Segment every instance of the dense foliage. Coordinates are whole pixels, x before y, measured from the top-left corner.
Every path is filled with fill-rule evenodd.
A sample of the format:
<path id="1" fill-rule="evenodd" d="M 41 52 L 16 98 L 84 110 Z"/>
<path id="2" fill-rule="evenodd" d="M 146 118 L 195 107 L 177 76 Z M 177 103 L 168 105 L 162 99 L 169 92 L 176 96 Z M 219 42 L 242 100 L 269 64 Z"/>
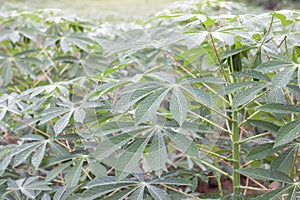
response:
<path id="1" fill-rule="evenodd" d="M 35 13 L 25 12 L 0 13 L 0 63 L 1 77 L 0 100 L 0 149 L 0 189 L 1 199 L 40 199 L 44 200 L 83 199 L 200 199 L 204 198 L 261 199 L 297 199 L 300 184 L 299 180 L 298 137 L 300 130 L 299 120 L 300 78 L 299 70 L 300 44 L 299 28 L 300 12 L 285 10 L 256 15 L 246 14 L 236 15 L 244 8 L 238 4 L 209 0 L 205 1 L 190 1 L 180 4 L 175 4 L 170 9 L 153 16 L 147 21 L 123 25 L 105 23 L 98 25 L 80 19 L 65 16 L 52 10 L 43 10 Z M 216 180 L 216 189 L 214 193 L 203 193 L 201 183 Z M 231 187 L 224 185 L 224 180 L 228 180 Z"/>

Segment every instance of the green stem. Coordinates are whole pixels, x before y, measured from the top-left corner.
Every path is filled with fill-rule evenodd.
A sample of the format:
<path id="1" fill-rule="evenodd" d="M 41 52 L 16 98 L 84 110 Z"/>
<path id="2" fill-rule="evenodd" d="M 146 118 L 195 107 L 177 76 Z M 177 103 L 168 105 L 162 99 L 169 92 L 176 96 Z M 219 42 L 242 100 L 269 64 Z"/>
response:
<path id="1" fill-rule="evenodd" d="M 270 133 L 272 132 L 268 132 L 264 133 L 250 137 L 239 142 L 239 144 L 245 143 L 245 142 L 253 140 L 264 136 L 272 134 Z"/>
<path id="2" fill-rule="evenodd" d="M 219 172 L 217 170 L 216 172 L 216 177 L 218 186 L 219 194 L 220 196 L 224 196 L 221 182 L 221 176 Z M 215 166 L 219 168 L 219 165 L 218 161 L 216 157 L 214 157 L 214 162 Z"/>
<path id="3" fill-rule="evenodd" d="M 234 192 L 235 194 L 239 194 L 240 190 L 240 174 L 235 171 L 240 168 L 240 164 L 239 149 L 240 151 L 239 144 L 239 134 L 238 117 L 238 112 L 235 110 L 233 110 L 232 114 L 232 118 L 233 120 L 231 124 L 232 126 L 232 149 L 233 167 L 233 177 L 232 175 L 233 181 L 233 186 Z"/>
<path id="4" fill-rule="evenodd" d="M 233 160 L 230 158 L 228 158 L 219 154 L 215 153 L 204 148 L 205 147 L 199 144 L 197 144 L 197 145 L 199 149 L 199 150 L 214 156 L 219 158 L 228 162 L 230 162 Z"/>
<path id="5" fill-rule="evenodd" d="M 219 129 L 225 132 L 229 133 L 230 132 L 226 129 L 213 122 L 206 118 L 192 111 L 187 111 L 190 113 L 203 120 L 204 121 L 205 121 Z"/>
<path id="6" fill-rule="evenodd" d="M 211 41 L 212 48 L 215 54 L 215 55 L 217 58 L 221 72 L 221 73 L 223 76 L 224 79 L 228 84 L 229 80 L 227 76 L 224 68 L 222 63 L 217 49 L 215 45 L 214 39 L 212 35 L 213 34 L 209 32 L 209 36 Z"/>
<path id="7" fill-rule="evenodd" d="M 221 170 L 213 165 L 203 160 L 196 159 L 194 158 L 196 160 L 207 166 L 212 169 L 215 170 L 215 171 L 220 173 L 227 177 L 229 176 L 229 174 L 222 170 Z"/>
<path id="8" fill-rule="evenodd" d="M 248 69 L 252 69 L 250 68 L 254 65 L 256 58 L 257 57 L 259 52 L 261 51 L 262 47 L 266 41 L 267 40 L 267 36 L 270 34 L 272 26 L 273 26 L 274 18 L 274 14 L 273 12 L 270 24 L 268 29 L 261 43 L 257 49 L 256 52 L 252 58 L 251 63 L 250 61 Z"/>

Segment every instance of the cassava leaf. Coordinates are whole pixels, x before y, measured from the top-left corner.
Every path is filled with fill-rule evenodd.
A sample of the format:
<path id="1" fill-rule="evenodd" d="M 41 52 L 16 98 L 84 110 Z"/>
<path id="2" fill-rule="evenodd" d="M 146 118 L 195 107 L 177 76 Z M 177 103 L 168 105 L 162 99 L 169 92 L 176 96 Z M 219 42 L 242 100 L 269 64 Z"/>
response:
<path id="1" fill-rule="evenodd" d="M 188 103 L 184 95 L 180 90 L 179 88 L 175 87 L 172 91 L 172 95 L 170 101 L 170 111 L 173 117 L 179 124 L 181 126 L 186 119 L 187 114 L 188 110 Z"/>
<path id="2" fill-rule="evenodd" d="M 293 113 L 299 114 L 300 112 L 300 107 L 299 107 L 295 105 L 286 104 L 274 103 L 270 103 L 268 104 L 267 104 L 257 107 L 257 109 L 266 112 L 280 114 L 295 114 Z"/>
<path id="3" fill-rule="evenodd" d="M 161 103 L 169 91 L 169 89 L 162 89 L 160 90 L 155 92 L 147 97 L 142 101 L 141 101 L 136 109 L 135 113 L 136 123 L 137 125 L 148 121 L 156 118 L 156 113 Z"/>
<path id="4" fill-rule="evenodd" d="M 288 123 L 280 128 L 276 136 L 275 143 L 274 147 L 282 146 L 289 143 L 295 139 L 298 135 L 300 131 L 300 120 L 298 119 Z"/>
<path id="5" fill-rule="evenodd" d="M 256 85 L 239 92 L 234 96 L 233 103 L 233 108 L 236 108 L 247 103 L 252 100 L 257 96 L 257 93 L 261 91 L 266 86 L 263 84 L 258 84 Z"/>
<path id="6" fill-rule="evenodd" d="M 261 168 L 245 168 L 237 170 L 237 172 L 243 175 L 256 179 L 268 180 L 275 181 L 283 182 L 288 183 L 292 183 L 292 180 L 285 174 L 279 171 L 274 170 L 270 170 Z"/>

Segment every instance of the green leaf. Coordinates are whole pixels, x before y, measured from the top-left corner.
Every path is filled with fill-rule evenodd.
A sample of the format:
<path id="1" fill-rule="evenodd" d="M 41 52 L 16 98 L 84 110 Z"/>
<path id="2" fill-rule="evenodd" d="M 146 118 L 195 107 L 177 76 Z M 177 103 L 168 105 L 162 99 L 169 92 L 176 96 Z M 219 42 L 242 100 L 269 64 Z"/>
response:
<path id="1" fill-rule="evenodd" d="M 262 73 L 258 71 L 252 70 L 251 71 L 247 71 L 237 72 L 233 74 L 233 76 L 238 77 L 243 77 L 256 79 L 263 80 L 268 82 L 271 81 L 269 77 Z M 242 82 L 240 83 L 245 83 L 243 82 Z"/>
<path id="2" fill-rule="evenodd" d="M 54 128 L 55 136 L 56 136 L 61 133 L 68 124 L 73 113 L 72 111 L 66 114 L 62 117 L 55 123 Z"/>
<path id="3" fill-rule="evenodd" d="M 189 137 L 183 134 L 179 133 L 168 132 L 170 133 L 168 134 L 170 138 L 175 145 L 175 146 L 179 148 L 183 153 L 188 155 L 195 159 L 199 158 L 199 152 L 194 141 Z"/>
<path id="4" fill-rule="evenodd" d="M 273 170 L 264 169 L 260 168 L 242 168 L 244 169 L 235 170 L 239 173 L 243 175 L 247 176 L 251 178 L 265 180 L 276 181 L 288 183 L 292 183 L 292 180 L 285 174 L 279 171 Z"/>
<path id="5" fill-rule="evenodd" d="M 85 113 L 84 109 L 76 109 L 74 112 L 74 116 L 73 116 L 75 121 L 78 122 L 83 123 L 83 120 L 84 122 L 86 115 L 86 111 Z"/>
<path id="6" fill-rule="evenodd" d="M 82 168 L 83 162 L 83 160 L 82 160 L 76 164 L 76 165 L 71 168 L 65 176 L 65 179 L 67 187 L 72 187 L 77 185 L 80 179 L 81 175 Z"/>
<path id="7" fill-rule="evenodd" d="M 224 59 L 240 53 L 251 49 L 255 47 L 245 46 L 243 47 L 231 50 L 226 51 L 221 57 L 221 59 Z"/>
<path id="8" fill-rule="evenodd" d="M 224 91 L 223 91 L 220 93 L 224 95 L 228 94 L 241 90 L 241 89 L 246 87 L 248 86 L 252 86 L 258 84 L 254 81 L 249 81 L 251 82 L 241 82 L 230 84 L 226 86 L 225 87 Z"/>
<path id="9" fill-rule="evenodd" d="M 115 169 L 116 169 L 117 180 L 121 180 L 123 179 L 128 175 L 136 171 L 134 170 L 137 168 L 143 152 L 150 138 L 148 137 L 146 138 L 136 140 L 122 153 L 120 155 L 116 163 Z"/>
<path id="10" fill-rule="evenodd" d="M 44 157 L 46 148 L 46 144 L 48 144 L 44 142 L 43 144 L 42 142 L 42 145 L 36 149 L 34 154 L 31 159 L 31 162 L 33 166 L 37 169 L 42 161 Z"/>
<path id="11" fill-rule="evenodd" d="M 33 146 L 28 147 L 30 148 L 25 147 L 25 148 L 21 150 L 22 151 L 18 153 L 14 152 L 16 154 L 14 158 L 13 166 L 15 167 L 21 164 L 30 156 L 39 145 L 39 143 L 37 142 L 33 143 L 32 142 Z M 22 145 L 21 148 L 24 146 L 26 145 Z"/>
<path id="12" fill-rule="evenodd" d="M 279 61 L 273 60 L 271 61 L 265 62 L 259 65 L 255 70 L 259 71 L 263 73 L 273 72 L 274 71 L 287 68 L 293 66 L 293 63 L 286 62 L 284 61 Z"/>
<path id="13" fill-rule="evenodd" d="M 290 188 L 289 184 L 288 186 L 283 187 L 279 189 L 270 191 L 271 192 L 266 193 L 255 198 L 254 200 L 267 200 L 265 199 L 272 200 L 276 200 L 280 199 L 283 195 L 287 193 L 287 192 Z"/>
<path id="14" fill-rule="evenodd" d="M 123 190 L 114 194 L 108 196 L 108 197 L 102 199 L 107 200 L 121 200 L 126 199 L 130 200 L 127 197 L 133 192 L 135 188 L 131 189 L 133 188 L 129 189 Z"/>
<path id="15" fill-rule="evenodd" d="M 147 97 L 140 103 L 136 109 L 135 115 L 136 121 L 136 125 L 143 123 L 156 118 L 156 113 L 161 103 L 170 90 L 168 89 L 162 89 L 160 90 L 155 92 Z"/>
<path id="16" fill-rule="evenodd" d="M 192 184 L 190 183 L 185 179 L 183 178 L 177 178 L 169 177 L 171 178 L 159 179 L 151 182 L 151 184 L 163 184 L 172 185 L 185 186 L 183 185 L 187 186 L 189 186 Z"/>
<path id="17" fill-rule="evenodd" d="M 253 86 L 251 87 L 239 92 L 234 96 L 233 103 L 233 108 L 236 108 L 242 105 L 244 105 L 248 103 L 248 102 L 252 100 L 256 97 L 258 92 L 260 92 L 264 87 L 265 89 L 265 84 L 259 84 L 255 86 Z"/>
<path id="18" fill-rule="evenodd" d="M 110 192 L 120 190 L 122 188 L 128 187 L 128 184 L 124 183 L 115 183 L 117 184 L 110 185 L 106 185 L 94 187 L 87 190 L 83 192 L 81 196 L 77 199 L 80 200 L 92 200 L 101 197 L 101 196 Z"/>
<path id="19" fill-rule="evenodd" d="M 151 143 L 148 154 L 147 164 L 151 170 L 155 171 L 158 176 L 160 176 L 162 172 L 166 167 L 165 165 L 167 161 L 167 153 L 165 143 L 163 136 L 164 135 L 160 132 L 156 132 L 158 133 L 154 134 L 153 138 L 151 141 Z"/>
<path id="20" fill-rule="evenodd" d="M 286 104 L 274 103 L 270 103 L 262 106 L 257 107 L 257 109 L 266 112 L 280 114 L 299 114 L 300 112 L 300 107 L 299 107 L 295 105 Z"/>
<path id="21" fill-rule="evenodd" d="M 286 13 L 282 14 L 279 12 L 292 12 L 290 11 L 286 11 L 282 10 L 282 11 L 275 12 L 273 13 L 274 17 L 278 18 L 281 22 L 282 25 L 285 26 L 292 24 L 294 21 L 295 20 L 287 19 L 286 15 L 290 15 L 290 13 Z"/>
<path id="22" fill-rule="evenodd" d="M 288 175 L 290 171 L 293 164 L 293 162 L 295 158 L 295 153 L 297 149 L 297 146 L 295 146 L 291 148 L 287 150 L 286 150 L 273 160 L 270 167 L 272 169 L 270 170 L 275 170 L 279 171 Z"/>
<path id="23" fill-rule="evenodd" d="M 289 82 L 290 81 L 294 71 L 295 71 L 295 68 L 291 67 L 293 68 L 286 68 L 278 72 L 272 79 L 272 87 L 276 89 L 280 89 L 286 86 Z"/>
<path id="24" fill-rule="evenodd" d="M 300 119 L 297 119 L 297 120 L 290 122 L 281 127 L 278 132 L 276 136 L 274 148 L 275 147 L 281 146 L 287 144 L 295 139 L 298 135 L 300 131 Z"/>
<path id="25" fill-rule="evenodd" d="M 179 88 L 175 87 L 172 91 L 172 95 L 170 101 L 170 111 L 173 117 L 179 124 L 181 126 L 186 119 L 187 114 L 188 110 L 188 103 L 185 97 Z"/>
<path id="26" fill-rule="evenodd" d="M 107 157 L 114 153 L 114 152 L 120 148 L 136 135 L 140 133 L 140 131 L 134 131 L 127 134 L 128 133 L 123 133 L 119 135 L 115 136 L 112 137 L 105 140 L 99 144 L 93 153 L 96 159 L 101 160 L 102 160 Z"/>
<path id="27" fill-rule="evenodd" d="M 129 200 L 143 200 L 144 198 L 143 199 L 145 187 L 144 185 L 140 187 L 135 191 L 134 191 L 130 197 L 129 196 Z"/>
<path id="28" fill-rule="evenodd" d="M 12 79 L 13 75 L 13 71 L 11 63 L 11 60 L 7 60 L 1 67 L 2 67 L 2 72 L 1 76 L 2 74 L 1 78 L 2 76 L 4 86 L 8 85 L 9 83 Z"/>
<path id="29" fill-rule="evenodd" d="M 97 161 L 95 160 L 91 161 L 89 158 L 88 161 L 89 167 L 91 171 L 94 175 L 98 177 L 103 176 L 105 176 L 107 171 L 106 168 Z"/>
<path id="30" fill-rule="evenodd" d="M 16 65 L 20 70 L 21 71 L 31 75 L 34 75 L 32 70 L 30 66 L 23 62 L 19 59 L 15 59 L 13 60 Z"/>
<path id="31" fill-rule="evenodd" d="M 212 107 L 211 108 L 214 106 L 212 96 L 210 94 L 203 90 L 196 88 L 195 88 L 188 86 L 182 86 L 182 90 L 183 89 L 186 91 L 196 99 L 196 101 L 197 101 L 202 104 L 208 107 Z"/>
<path id="32" fill-rule="evenodd" d="M 57 107 L 54 107 L 50 108 L 46 110 L 44 110 L 41 114 L 41 118 L 39 124 L 43 124 L 51 120 L 56 117 L 60 116 L 62 114 L 66 113 L 71 109 L 65 108 Z"/>
<path id="33" fill-rule="evenodd" d="M 266 157 L 271 155 L 275 153 L 281 149 L 279 148 L 273 148 L 274 144 L 275 143 L 265 143 L 267 144 L 262 144 L 251 149 L 247 156 L 247 159 L 252 160 L 258 160 L 266 158 Z"/>
<path id="34" fill-rule="evenodd" d="M 53 179 L 61 172 L 71 165 L 74 162 L 72 161 L 68 161 L 70 162 L 63 163 L 56 167 L 51 170 L 47 175 L 45 181 L 47 181 L 47 182 L 52 180 Z"/>
<path id="35" fill-rule="evenodd" d="M 295 186 L 291 188 L 288 196 L 285 200 L 293 200 L 297 199 L 297 193 L 299 189 L 299 186 Z"/>
<path id="36" fill-rule="evenodd" d="M 255 126 L 262 129 L 265 129 L 274 133 L 278 133 L 277 132 L 280 128 L 280 127 L 273 123 L 268 121 L 256 120 L 249 120 L 247 121 L 251 123 Z"/>
<path id="37" fill-rule="evenodd" d="M 147 188 L 151 196 L 156 200 L 170 200 L 170 196 L 167 193 L 167 192 L 161 189 L 147 184 Z"/>
<path id="38" fill-rule="evenodd" d="M 93 179 L 93 180 L 88 182 L 86 186 L 83 188 L 88 189 L 89 189 L 100 186 L 111 185 L 116 185 L 117 183 L 128 184 L 128 185 L 132 184 L 136 184 L 137 182 L 133 180 L 129 179 L 125 179 L 123 180 L 117 181 L 115 176 L 101 176 L 103 177 L 98 177 Z"/>

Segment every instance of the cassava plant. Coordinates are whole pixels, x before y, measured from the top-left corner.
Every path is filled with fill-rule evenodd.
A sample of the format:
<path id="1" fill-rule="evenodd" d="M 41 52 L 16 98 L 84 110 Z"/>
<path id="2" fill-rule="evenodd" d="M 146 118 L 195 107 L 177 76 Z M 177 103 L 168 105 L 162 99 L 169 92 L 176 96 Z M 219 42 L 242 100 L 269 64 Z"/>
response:
<path id="1" fill-rule="evenodd" d="M 175 4 L 169 9 L 152 16 L 146 21 L 123 25 L 96 24 L 76 18 L 65 16 L 52 10 L 45 10 L 34 12 L 7 12 L 0 15 L 0 63 L 1 77 L 0 100 L 0 128 L 1 132 L 0 149 L 0 199 L 15 200 L 40 199 L 44 200 L 117 199 L 152 199 L 159 200 L 176 199 L 299 199 L 299 142 L 300 122 L 299 118 L 300 80 L 299 68 L 300 46 L 300 11 L 285 10 L 258 14 L 241 14 L 242 5 L 229 2 L 207 0 L 203 1 L 191 1 Z"/>

